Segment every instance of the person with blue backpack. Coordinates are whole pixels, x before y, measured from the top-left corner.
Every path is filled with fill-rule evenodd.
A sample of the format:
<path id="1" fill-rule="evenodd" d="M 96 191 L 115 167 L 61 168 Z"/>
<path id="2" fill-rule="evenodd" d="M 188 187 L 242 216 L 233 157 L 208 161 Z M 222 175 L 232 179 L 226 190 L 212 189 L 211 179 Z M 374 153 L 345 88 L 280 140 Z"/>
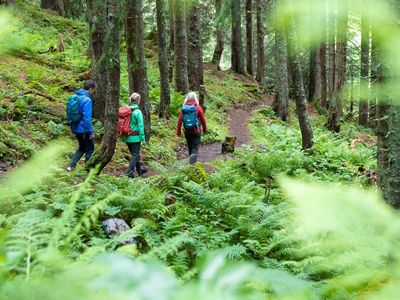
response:
<path id="1" fill-rule="evenodd" d="M 198 153 L 201 141 L 201 137 L 202 133 L 207 134 L 207 129 L 205 115 L 203 110 L 199 103 L 197 95 L 195 92 L 189 92 L 186 96 L 179 116 L 177 128 L 177 134 L 180 140 L 181 139 L 182 123 L 184 128 L 190 159 L 189 158 L 190 164 L 194 164 L 197 160 Z"/>
<path id="2" fill-rule="evenodd" d="M 76 93 L 69 98 L 66 111 L 69 124 L 72 132 L 77 138 L 79 147 L 72 157 L 69 165 L 66 170 L 69 172 L 74 168 L 84 154 L 86 163 L 91 157 L 94 151 L 94 132 L 92 124 L 92 98 L 95 88 L 95 83 L 89 79 L 85 83 L 83 88 L 78 90 Z"/>

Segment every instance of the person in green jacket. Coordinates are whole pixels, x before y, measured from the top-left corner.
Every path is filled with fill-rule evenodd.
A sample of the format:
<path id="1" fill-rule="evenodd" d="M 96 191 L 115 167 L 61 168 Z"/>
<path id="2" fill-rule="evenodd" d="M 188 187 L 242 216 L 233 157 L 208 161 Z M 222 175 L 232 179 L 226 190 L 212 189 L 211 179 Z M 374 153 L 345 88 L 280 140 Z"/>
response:
<path id="1" fill-rule="evenodd" d="M 134 171 L 136 170 L 139 176 L 140 176 L 148 171 L 140 165 L 140 157 L 141 143 L 145 141 L 144 124 L 142 112 L 139 108 L 141 97 L 139 93 L 133 93 L 129 98 L 129 106 L 132 111 L 132 115 L 130 123 L 130 127 L 132 132 L 134 132 L 134 135 L 127 136 L 123 137 L 124 141 L 127 145 L 131 154 L 131 158 L 128 171 L 126 173 L 128 177 L 133 178 L 135 177 Z"/>

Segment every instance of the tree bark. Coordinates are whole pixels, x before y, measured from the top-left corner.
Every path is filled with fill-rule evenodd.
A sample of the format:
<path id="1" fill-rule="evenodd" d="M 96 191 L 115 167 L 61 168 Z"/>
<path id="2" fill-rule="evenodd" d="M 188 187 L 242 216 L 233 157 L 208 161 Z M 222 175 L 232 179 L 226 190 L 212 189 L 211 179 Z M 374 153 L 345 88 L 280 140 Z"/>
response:
<path id="1" fill-rule="evenodd" d="M 340 130 L 340 120 L 342 116 L 343 110 L 343 90 L 345 86 L 346 80 L 346 68 L 347 58 L 348 20 L 348 3 L 343 3 L 342 6 L 343 10 L 340 15 L 337 22 L 337 49 L 335 73 L 336 78 L 335 81 L 336 105 L 337 103 L 336 112 L 337 110 L 335 124 Z"/>
<path id="2" fill-rule="evenodd" d="M 136 92 L 140 94 L 141 96 L 140 108 L 143 114 L 145 129 L 146 142 L 149 140 L 151 131 L 151 116 L 149 99 L 148 94 L 149 89 L 148 84 L 146 63 L 145 59 L 144 44 L 143 22 L 142 15 L 142 0 L 126 0 L 126 5 L 125 10 L 126 14 L 125 23 L 125 30 L 127 49 L 128 70 L 129 82 L 129 87 L 130 93 Z"/>
<path id="3" fill-rule="evenodd" d="M 217 66 L 218 71 L 220 68 L 220 63 L 222 55 L 224 48 L 224 36 L 223 31 L 222 10 L 222 0 L 215 0 L 216 16 L 216 44 L 212 60 L 212 64 L 216 66 Z"/>
<path id="4" fill-rule="evenodd" d="M 103 52 L 107 28 L 107 2 L 105 1 L 87 0 L 88 15 L 89 23 L 89 49 L 91 60 L 91 67 L 92 77 L 96 84 L 95 93 L 93 99 L 93 117 L 99 119 L 104 125 L 105 103 L 106 100 L 104 96 L 107 92 L 107 80 L 104 74 L 106 74 L 106 57 Z"/>
<path id="5" fill-rule="evenodd" d="M 311 45 L 309 52 L 309 58 L 310 62 L 309 67 L 309 75 L 308 102 L 313 102 L 316 91 L 317 83 L 316 85 L 317 77 L 317 72 L 319 67 L 317 64 L 317 48 L 312 46 Z"/>
<path id="6" fill-rule="evenodd" d="M 323 43 L 319 49 L 318 55 L 319 55 L 318 59 L 317 59 L 321 74 L 321 83 L 320 81 L 321 87 L 321 91 L 320 98 L 317 98 L 319 103 L 320 103 L 323 108 L 326 108 L 328 103 L 327 99 L 328 95 L 327 78 L 327 71 L 326 64 L 327 62 L 326 57 L 327 47 L 326 42 L 323 42 Z"/>
<path id="7" fill-rule="evenodd" d="M 378 78 L 378 67 L 379 61 L 378 57 L 377 52 L 376 40 L 373 28 L 371 28 L 371 84 L 371 90 L 369 102 L 369 126 L 372 128 L 376 128 L 377 124 L 377 94 L 376 85 Z"/>
<path id="8" fill-rule="evenodd" d="M 296 112 L 298 117 L 302 138 L 302 149 L 304 150 L 312 148 L 313 144 L 313 131 L 309 119 L 307 109 L 307 104 L 303 82 L 303 77 L 299 55 L 299 50 L 297 46 L 296 27 L 294 17 L 289 22 L 289 24 L 286 33 L 289 62 L 295 93 L 296 108 Z"/>
<path id="9" fill-rule="evenodd" d="M 188 91 L 189 86 L 188 79 L 188 51 L 187 44 L 186 21 L 186 9 L 185 0 L 174 0 L 175 34 L 175 85 L 175 89 L 180 92 L 186 94 Z"/>
<path id="10" fill-rule="evenodd" d="M 176 0 L 168 0 L 169 20 L 169 38 L 170 36 L 169 45 L 170 54 L 169 61 L 170 59 L 169 72 L 169 79 L 172 84 L 173 78 L 173 73 L 175 57 L 174 55 L 175 45 L 175 27 L 174 6 L 174 1 Z"/>
<path id="11" fill-rule="evenodd" d="M 40 5 L 41 8 L 43 9 L 47 9 L 54 10 L 58 11 L 59 7 L 58 5 L 58 1 L 56 0 L 41 0 Z"/>
<path id="12" fill-rule="evenodd" d="M 232 14 L 232 57 L 231 55 L 232 71 L 233 71 L 239 74 L 245 74 L 244 59 L 242 39 L 241 26 L 241 13 L 240 0 L 232 0 L 231 8 Z"/>
<path id="13" fill-rule="evenodd" d="M 265 34 L 264 21 L 264 17 L 263 17 L 265 12 L 264 7 L 264 0 L 256 0 L 256 4 L 257 8 L 256 7 L 257 39 L 257 68 L 256 79 L 259 83 L 263 84 L 265 81 L 265 51 L 264 38 Z"/>
<path id="14" fill-rule="evenodd" d="M 203 60 L 202 39 L 200 21 L 201 17 L 200 15 L 199 0 L 192 0 L 189 6 L 188 43 L 188 72 L 189 86 L 190 90 L 195 91 L 200 91 L 200 86 L 204 84 L 203 67 Z"/>
<path id="15" fill-rule="evenodd" d="M 100 61 L 104 65 L 104 72 L 102 75 L 105 79 L 105 92 L 102 96 L 105 100 L 104 134 L 101 147 L 99 152 L 93 156 L 89 162 L 89 166 L 99 166 L 99 173 L 111 160 L 115 151 L 117 139 L 117 133 L 118 111 L 120 91 L 120 23 L 119 17 L 121 13 L 119 0 L 110 0 L 102 1 L 88 0 L 87 2 L 90 16 L 95 18 L 99 22 L 104 22 L 101 27 L 104 31 L 99 32 L 103 34 L 91 42 L 97 43 L 101 38 L 102 44 L 101 52 L 103 56 Z M 92 65 L 98 65 L 99 61 L 93 60 L 97 58 L 93 56 L 92 59 Z"/>
<path id="16" fill-rule="evenodd" d="M 361 16 L 361 69 L 360 67 L 361 88 L 363 89 L 362 96 L 359 102 L 359 125 L 364 126 L 368 126 L 368 111 L 369 107 L 367 94 L 364 90 L 369 89 L 369 57 L 370 47 L 369 49 L 370 39 L 369 35 L 370 33 L 369 26 L 366 19 L 364 12 Z"/>
<path id="17" fill-rule="evenodd" d="M 169 71 L 169 51 L 167 38 L 166 21 L 166 15 L 167 13 L 165 0 L 156 0 L 157 29 L 158 47 L 158 62 L 160 74 L 160 98 L 159 113 L 159 117 L 169 119 L 170 101 Z"/>
<path id="18" fill-rule="evenodd" d="M 284 33 L 280 28 L 276 28 L 275 31 L 275 72 L 276 76 L 275 85 L 275 96 L 274 109 L 278 117 L 285 121 L 288 119 L 289 113 L 289 106 L 288 71 L 287 48 L 286 37 Z"/>
<path id="19" fill-rule="evenodd" d="M 251 75 L 252 76 L 254 75 L 253 66 L 253 1 L 251 0 L 246 0 L 246 42 L 247 64 L 247 73 Z"/>

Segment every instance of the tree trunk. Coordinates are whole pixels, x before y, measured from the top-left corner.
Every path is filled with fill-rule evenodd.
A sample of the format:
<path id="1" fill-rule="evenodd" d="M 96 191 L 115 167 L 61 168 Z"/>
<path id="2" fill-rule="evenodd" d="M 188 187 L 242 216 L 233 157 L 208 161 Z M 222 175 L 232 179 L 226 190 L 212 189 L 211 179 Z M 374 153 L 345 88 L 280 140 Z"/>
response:
<path id="1" fill-rule="evenodd" d="M 252 0 L 246 0 L 246 42 L 247 64 L 247 73 L 251 75 L 252 76 L 254 75 L 253 68 L 253 8 L 253 4 Z"/>
<path id="2" fill-rule="evenodd" d="M 188 79 L 188 51 L 187 44 L 186 21 L 186 9 L 185 0 L 174 0 L 175 34 L 175 85 L 175 89 L 180 92 L 186 94 L 188 91 L 189 86 Z"/>
<path id="3" fill-rule="evenodd" d="M 231 55 L 232 69 L 233 71 L 239 74 L 245 74 L 243 49 L 241 29 L 241 13 L 240 0 L 232 0 L 231 8 L 232 14 L 232 57 Z"/>
<path id="4" fill-rule="evenodd" d="M 102 42 L 102 51 L 103 57 L 98 61 L 93 61 L 97 57 L 92 56 L 92 65 L 97 65 L 101 62 L 104 66 L 102 75 L 105 79 L 105 92 L 102 96 L 105 100 L 104 134 L 100 150 L 89 162 L 89 166 L 99 166 L 99 173 L 109 163 L 113 156 L 117 140 L 117 133 L 118 111 L 120 91 L 120 23 L 119 19 L 120 13 L 120 9 L 119 0 L 113 0 L 99 1 L 87 0 L 89 16 L 96 18 L 96 22 L 104 22 L 100 27 L 106 30 L 98 32 L 103 34 L 91 42 L 97 43 L 100 39 Z M 95 48 L 93 45 L 91 48 Z"/>
<path id="5" fill-rule="evenodd" d="M 309 67 L 309 81 L 308 96 L 308 100 L 309 102 L 313 102 L 316 91 L 317 83 L 316 84 L 317 76 L 317 72 L 319 67 L 317 64 L 317 48 L 313 46 L 311 46 L 309 52 L 309 58 L 310 62 Z"/>
<path id="6" fill-rule="evenodd" d="M 336 80 L 335 78 L 336 107 L 335 132 L 337 128 L 340 131 L 340 122 L 343 112 L 343 91 L 345 86 L 346 80 L 346 69 L 347 57 L 348 19 L 348 3 L 343 3 L 342 6 L 343 10 L 338 18 L 337 25 L 337 51 L 335 67 L 335 71 Z"/>
<path id="7" fill-rule="evenodd" d="M 58 11 L 59 6 L 58 5 L 58 1 L 56 0 L 41 0 L 40 5 L 41 8 L 43 9 L 47 9 L 54 10 Z"/>
<path id="8" fill-rule="evenodd" d="M 256 79 L 259 83 L 263 84 L 265 81 L 265 49 L 264 40 L 265 32 L 264 23 L 264 19 L 263 17 L 265 13 L 264 6 L 264 0 L 256 0 L 256 4 L 257 8 L 256 7 L 257 35 L 257 68 Z"/>
<path id="9" fill-rule="evenodd" d="M 309 97 L 309 101 L 320 104 L 321 102 L 323 91 L 323 75 L 322 71 L 325 70 L 325 66 L 322 65 L 326 62 L 325 61 L 322 56 L 323 46 L 321 45 L 316 48 L 315 52 L 312 50 L 310 54 L 311 56 L 313 51 L 314 55 L 314 64 L 310 56 L 311 63 L 310 61 L 310 82 Z M 313 67 L 314 71 L 311 70 Z M 311 66 L 314 65 L 314 67 Z M 325 86 L 326 88 L 326 83 Z"/>
<path id="10" fill-rule="evenodd" d="M 366 91 L 369 87 L 369 56 L 370 48 L 369 50 L 370 38 L 369 36 L 370 32 L 364 12 L 361 17 L 361 67 L 360 69 L 361 87 L 363 90 L 361 98 L 359 102 L 359 125 L 364 126 L 368 126 L 368 111 L 369 107 L 368 103 L 368 99 Z"/>
<path id="11" fill-rule="evenodd" d="M 169 46 L 170 54 L 169 61 L 170 59 L 169 72 L 169 79 L 172 84 L 173 81 L 173 73 L 175 57 L 174 55 L 175 45 L 175 27 L 174 6 L 174 1 L 176 0 L 168 0 L 169 18 L 169 33 L 170 37 Z"/>
<path id="12" fill-rule="evenodd" d="M 220 63 L 222 55 L 224 48 L 224 38 L 223 31 L 222 10 L 222 0 L 215 0 L 216 16 L 216 44 L 212 60 L 212 64 L 216 66 L 219 70 L 220 68 Z"/>
<path id="13" fill-rule="evenodd" d="M 151 130 L 151 123 L 150 116 L 151 116 L 149 99 L 148 94 L 149 89 L 148 85 L 146 63 L 145 59 L 144 44 L 143 22 L 142 15 L 142 0 L 126 0 L 126 5 L 125 10 L 126 14 L 125 23 L 125 30 L 127 49 L 128 70 L 129 82 L 129 87 L 130 93 L 136 92 L 140 94 L 141 96 L 140 108 L 143 114 L 145 130 L 146 141 L 149 141 Z"/>
<path id="14" fill-rule="evenodd" d="M 106 57 L 103 52 L 107 28 L 107 2 L 105 1 L 87 0 L 88 15 L 89 23 L 89 49 L 91 60 L 91 69 L 92 77 L 96 84 L 95 93 L 93 99 L 93 117 L 99 119 L 104 125 L 105 103 L 106 100 L 104 96 L 107 92 L 107 80 L 104 74 L 106 74 Z"/>
<path id="15" fill-rule="evenodd" d="M 371 28 L 371 84 L 371 90 L 369 102 L 369 124 L 371 128 L 376 128 L 377 124 L 377 94 L 376 85 L 378 78 L 378 73 L 377 69 L 379 64 L 377 52 L 376 41 L 373 28 Z"/>
<path id="16" fill-rule="evenodd" d="M 192 0 L 189 6 L 189 13 L 188 36 L 188 74 L 189 84 L 190 90 L 195 91 L 200 91 L 200 86 L 204 84 L 203 69 L 203 62 L 202 39 L 200 21 L 201 17 L 200 15 L 199 0 Z"/>
<path id="17" fill-rule="evenodd" d="M 318 102 L 320 103 L 323 108 L 326 108 L 328 103 L 327 99 L 328 95 L 327 78 L 327 70 L 326 65 L 327 61 L 326 58 L 327 46 L 325 42 L 324 41 L 319 50 L 318 54 L 319 56 L 317 60 L 317 61 L 320 68 L 321 76 L 321 83 L 320 81 L 321 87 L 321 91 L 320 98 L 318 98 Z"/>
<path id="18" fill-rule="evenodd" d="M 166 15 L 167 13 L 165 0 L 156 0 L 157 29 L 158 45 L 158 62 L 160 74 L 160 98 L 159 113 L 159 117 L 169 119 L 170 99 L 169 72 L 169 51 L 167 39 L 166 20 Z"/>
<path id="19" fill-rule="evenodd" d="M 289 63 L 290 68 L 295 92 L 296 110 L 299 121 L 300 128 L 302 137 L 302 149 L 305 150 L 313 147 L 313 131 L 309 119 L 307 109 L 307 104 L 303 82 L 303 78 L 300 60 L 299 55 L 299 50 L 297 47 L 296 27 L 294 17 L 289 22 L 288 28 L 286 32 Z"/>
<path id="20" fill-rule="evenodd" d="M 284 33 L 280 28 L 276 28 L 275 31 L 275 72 L 276 76 L 275 85 L 275 96 L 274 109 L 278 117 L 285 121 L 288 119 L 289 113 L 288 72 L 287 50 L 286 37 Z"/>
<path id="21" fill-rule="evenodd" d="M 385 194 L 387 202 L 393 207 L 400 210 L 400 104 L 396 103 L 397 99 L 391 103 L 389 110 L 389 122 L 388 141 L 389 151 L 388 155 L 389 161 L 389 168 L 387 174 L 387 188 Z"/>

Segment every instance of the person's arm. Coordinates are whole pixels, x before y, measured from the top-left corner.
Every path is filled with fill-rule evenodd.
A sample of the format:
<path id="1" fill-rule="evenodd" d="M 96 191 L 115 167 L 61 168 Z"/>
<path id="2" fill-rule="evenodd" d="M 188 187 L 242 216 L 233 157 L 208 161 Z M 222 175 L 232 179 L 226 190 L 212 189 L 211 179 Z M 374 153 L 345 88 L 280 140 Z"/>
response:
<path id="1" fill-rule="evenodd" d="M 81 126 L 84 128 L 85 132 L 89 133 L 91 136 L 94 133 L 91 120 L 92 118 L 92 101 L 84 98 L 83 100 L 82 98 L 82 115 Z"/>
<path id="2" fill-rule="evenodd" d="M 197 106 L 197 110 L 198 116 L 201 122 L 203 130 L 203 133 L 207 133 L 207 129 L 205 115 L 203 110 L 201 106 Z"/>
<path id="3" fill-rule="evenodd" d="M 177 136 L 180 137 L 181 137 L 181 132 L 183 119 L 183 115 L 182 110 L 179 115 L 177 127 Z"/>
<path id="4" fill-rule="evenodd" d="M 144 124 L 143 115 L 140 109 L 136 115 L 137 119 L 137 126 L 141 142 L 145 141 L 145 137 Z"/>

